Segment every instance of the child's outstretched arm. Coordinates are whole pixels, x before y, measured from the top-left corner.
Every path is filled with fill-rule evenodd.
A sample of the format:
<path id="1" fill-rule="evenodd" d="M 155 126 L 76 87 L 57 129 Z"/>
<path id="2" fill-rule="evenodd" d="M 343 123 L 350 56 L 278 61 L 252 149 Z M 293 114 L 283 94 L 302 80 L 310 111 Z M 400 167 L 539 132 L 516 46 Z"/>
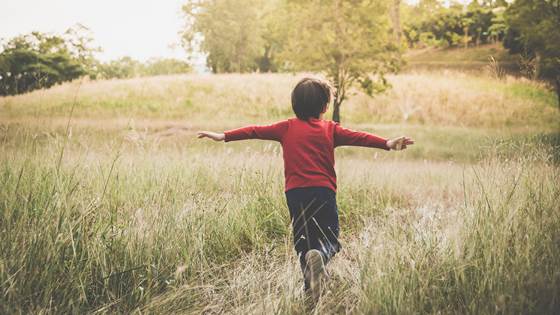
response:
<path id="1" fill-rule="evenodd" d="M 251 139 L 255 139 L 268 140 L 281 141 L 282 137 L 288 128 L 288 121 L 281 121 L 270 125 L 260 126 L 254 126 L 254 125 L 227 131 L 220 133 L 205 131 L 200 131 L 196 134 L 198 138 L 209 138 L 216 141 L 226 141 L 224 142 Z"/>
<path id="2" fill-rule="evenodd" d="M 370 133 L 351 130 L 343 127 L 338 124 L 335 127 L 334 138 L 335 142 L 335 146 L 342 146 L 346 145 L 353 146 L 358 146 L 373 147 L 388 150 L 401 150 L 406 149 L 407 145 L 415 144 L 413 139 L 404 136 L 392 139 L 386 139 Z"/>

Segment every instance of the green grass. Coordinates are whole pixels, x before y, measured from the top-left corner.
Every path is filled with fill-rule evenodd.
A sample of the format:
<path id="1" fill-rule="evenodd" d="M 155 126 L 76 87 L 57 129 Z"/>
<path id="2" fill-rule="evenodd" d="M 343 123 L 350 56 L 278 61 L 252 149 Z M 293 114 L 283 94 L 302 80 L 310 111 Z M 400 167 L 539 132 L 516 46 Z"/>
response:
<path id="1" fill-rule="evenodd" d="M 112 312 L 180 310 L 196 313 L 215 302 L 222 311 L 272 309 L 284 313 L 298 312 L 303 304 L 297 294 L 299 277 L 289 235 L 289 220 L 283 198 L 280 156 L 266 148 L 226 151 L 177 149 L 172 155 L 154 148 L 114 148 L 101 152 L 68 150 L 59 168 L 54 143 L 33 149 L 33 141 L 12 151 L 4 151 L 1 176 L 2 224 L 2 253 L 3 313 L 22 311 L 83 312 L 105 307 Z M 560 235 L 558 168 L 551 163 L 550 151 L 533 150 L 538 158 L 519 156 L 509 163 L 490 158 L 472 166 L 430 162 L 380 161 L 351 157 L 339 158 L 341 223 L 344 250 L 333 264 L 332 291 L 325 296 L 320 308 L 325 311 L 348 309 L 358 313 L 377 312 L 401 313 L 424 312 L 492 313 L 500 306 L 507 312 L 551 313 L 558 305 L 552 297 L 557 290 Z M 253 289 L 252 297 L 243 296 Z"/>
<path id="2" fill-rule="evenodd" d="M 281 148 L 275 143 L 258 141 L 223 144 L 194 139 L 194 132 L 200 128 L 221 130 L 252 122 L 265 123 L 288 116 L 289 110 L 282 102 L 292 76 L 249 76 L 191 77 L 196 89 L 181 86 L 186 78 L 176 77 L 128 82 L 100 82 L 84 86 L 67 133 L 66 124 L 74 85 L 0 101 L 0 164 L 0 313 L 266 313 L 305 314 L 300 271 L 291 240 L 289 215 L 285 204 Z M 418 143 L 403 153 L 361 148 L 340 148 L 336 150 L 342 250 L 329 265 L 330 280 L 315 313 L 474 314 L 504 313 L 555 314 L 560 307 L 560 205 L 559 133 L 553 120 L 557 117 L 549 100 L 528 93 L 506 94 L 510 86 L 546 94 L 546 90 L 530 83 L 493 81 L 487 78 L 457 77 L 450 84 L 447 77 L 432 73 L 394 77 L 395 91 L 369 102 L 357 95 L 343 110 L 344 125 L 388 136 L 412 135 Z M 405 122 L 393 117 L 393 111 L 408 89 L 423 109 Z M 504 96 L 510 104 L 510 124 L 491 115 L 487 104 Z M 460 106 L 457 96 L 488 115 L 477 115 Z M 418 87 L 424 79 L 440 87 L 429 87 L 436 97 Z M 517 116 L 536 108 L 548 110 L 528 118 Z M 457 94 L 450 93 L 448 84 L 465 88 Z M 135 102 L 158 104 L 156 112 Z M 288 85 L 271 88 L 277 80 Z M 152 87 L 149 93 L 142 91 L 142 84 Z M 480 81 L 500 88 L 489 88 Z"/>
<path id="3" fill-rule="evenodd" d="M 462 48 L 440 48 L 442 49 L 431 48 L 409 51 L 405 56 L 408 68 L 451 68 L 463 70 L 483 70 L 485 66 L 490 65 L 490 57 L 492 57 L 503 67 L 514 71 L 518 70 L 519 57 L 515 55 L 510 55 L 500 42 L 497 44 L 489 44 L 476 47 Z"/>
<path id="4" fill-rule="evenodd" d="M 519 98 L 541 103 L 546 104 L 553 104 L 557 101 L 556 98 L 556 94 L 548 92 L 544 90 L 534 89 L 530 85 L 521 83 L 515 83 L 510 88 L 505 91 L 510 95 L 515 98 Z"/>
<path id="5" fill-rule="evenodd" d="M 44 91 L 38 91 L 20 96 L 0 98 L 0 116 L 3 120 L 22 121 L 46 119 L 50 125 L 52 117 L 62 119 L 60 125 L 65 126 L 64 119 L 69 114 L 77 92 L 79 96 L 73 115 L 74 119 L 89 120 L 93 124 L 110 120 L 118 120 L 181 121 L 185 124 L 211 126 L 216 125 L 228 127 L 251 122 L 261 123 L 292 117 L 289 95 L 293 86 L 301 76 L 286 74 L 230 74 L 228 75 L 206 76 L 191 75 L 145 78 L 116 81 L 75 82 Z M 505 127 L 530 127 L 541 130 L 558 129 L 560 114 L 554 92 L 540 84 L 510 77 L 500 80 L 480 75 L 470 75 L 460 72 L 446 70 L 441 72 L 419 73 L 414 72 L 388 77 L 393 89 L 372 98 L 354 89 L 342 108 L 342 121 L 347 124 L 420 124 L 428 126 L 479 127 L 498 129 Z"/>

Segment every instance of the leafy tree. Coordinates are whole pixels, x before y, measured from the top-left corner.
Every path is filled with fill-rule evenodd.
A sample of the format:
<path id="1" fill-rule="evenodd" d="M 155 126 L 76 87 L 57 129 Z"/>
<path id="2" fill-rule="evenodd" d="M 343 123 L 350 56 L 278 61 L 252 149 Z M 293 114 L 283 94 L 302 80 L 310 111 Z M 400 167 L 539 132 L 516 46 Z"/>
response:
<path id="1" fill-rule="evenodd" d="M 261 27 L 263 30 L 261 31 L 262 43 L 263 46 L 261 56 L 257 58 L 257 65 L 260 72 L 275 72 L 281 69 L 282 65 L 282 61 L 279 57 L 279 53 L 282 51 L 283 47 L 287 40 L 286 25 L 290 23 L 289 19 L 288 8 L 284 4 L 283 0 L 273 0 L 269 1 L 266 1 L 262 11 L 262 22 Z"/>
<path id="2" fill-rule="evenodd" d="M 191 71 L 189 64 L 183 61 L 171 58 L 157 58 L 151 59 L 144 63 L 138 61 L 127 56 L 116 60 L 101 64 L 98 67 L 98 76 L 105 79 L 117 78 L 118 79 L 148 76 L 187 73 Z"/>
<path id="3" fill-rule="evenodd" d="M 203 40 L 200 46 L 201 50 L 207 53 L 207 62 L 214 73 L 223 72 L 244 72 L 256 70 L 256 61 L 262 54 L 263 41 L 261 35 L 261 10 L 264 4 L 263 0 L 246 0 L 241 2 L 234 0 L 199 0 L 188 2 L 183 8 L 187 21 L 188 26 L 183 33 L 183 42 L 188 51 L 192 52 L 197 49 L 196 34 L 202 34 Z"/>
<path id="4" fill-rule="evenodd" d="M 462 45 L 467 48 L 471 43 L 477 45 L 503 39 L 505 25 L 502 16 L 504 0 L 495 1 L 489 0 L 481 1 L 473 0 L 466 6 L 452 1 L 448 7 L 442 5 L 441 1 L 433 0 L 422 0 L 416 6 L 405 5 L 406 22 L 404 26 L 404 33 L 410 47 L 419 46 L 441 46 L 446 47 Z"/>
<path id="5" fill-rule="evenodd" d="M 481 5 L 477 0 L 473 0 L 468 6 L 468 9 L 464 17 L 468 18 L 471 23 L 469 23 L 468 28 L 467 34 L 473 34 L 474 42 L 477 47 L 482 42 L 487 42 L 489 35 L 489 31 L 488 31 L 492 24 L 492 20 L 494 15 L 490 7 L 486 5 Z"/>
<path id="6" fill-rule="evenodd" d="M 396 71 L 400 61 L 398 50 L 391 39 L 388 10 L 388 2 L 381 0 L 312 0 L 304 3 L 295 1 L 290 4 L 290 20 L 288 39 L 283 52 L 283 56 L 293 70 L 324 71 L 337 90 L 334 97 L 333 120 L 340 121 L 340 106 L 347 97 L 350 86 L 357 85 L 370 95 L 384 90 L 389 86 L 384 76 L 388 72 Z"/>
<path id="7" fill-rule="evenodd" d="M 154 59 L 150 59 L 142 68 L 142 75 L 150 76 L 159 75 L 179 74 L 183 73 L 187 73 L 191 71 L 190 65 L 183 61 L 171 58 L 156 58 Z"/>
<path id="8" fill-rule="evenodd" d="M 100 77 L 105 79 L 116 78 L 121 79 L 126 78 L 130 78 L 140 76 L 141 72 L 141 63 L 131 58 L 131 57 L 126 56 L 121 58 L 105 63 L 99 65 L 98 69 L 98 73 Z"/>
<path id="9" fill-rule="evenodd" d="M 507 31 L 507 27 L 504 16 L 505 7 L 497 7 L 492 10 L 494 16 L 492 17 L 491 21 L 491 25 L 488 30 L 490 38 L 495 42 L 502 41 Z"/>
<path id="10" fill-rule="evenodd" d="M 392 3 L 390 11 L 391 20 L 393 37 L 394 37 L 394 42 L 397 44 L 401 44 L 402 33 L 401 16 L 400 7 L 401 9 L 401 0 L 392 0 Z"/>
<path id="11" fill-rule="evenodd" d="M 462 17 L 463 5 L 454 4 L 448 7 L 444 7 L 439 1 L 431 0 L 422 0 L 416 6 L 404 5 L 405 22 L 404 29 L 404 33 L 408 42 L 410 47 L 421 46 L 441 46 L 445 47 L 458 45 L 463 35 L 463 24 Z"/>
<path id="12" fill-rule="evenodd" d="M 38 32 L 16 37 L 8 41 L 4 44 L 0 53 L 0 95 L 11 95 L 23 93 L 42 88 L 47 88 L 59 83 L 72 80 L 87 74 L 87 70 L 81 62 L 76 48 L 73 43 L 67 41 L 61 36 L 45 34 Z"/>
<path id="13" fill-rule="evenodd" d="M 530 59 L 534 60 L 537 66 L 534 73 L 535 77 L 549 81 L 555 88 L 558 98 L 559 106 L 560 103 L 560 0 L 516 0 L 505 12 L 506 21 L 509 27 L 504 46 L 509 49 L 511 53 L 519 53 Z"/>
<path id="14" fill-rule="evenodd" d="M 79 23 L 66 30 L 62 36 L 69 50 L 74 57 L 79 62 L 90 77 L 94 79 L 97 73 L 97 67 L 99 63 L 94 54 L 103 50 L 99 47 L 94 45 L 94 40 L 93 35 L 89 28 Z"/>
<path id="15" fill-rule="evenodd" d="M 436 37 L 432 31 L 426 27 L 428 20 L 431 27 L 433 21 L 432 17 L 440 12 L 442 7 L 441 3 L 436 0 L 420 0 L 417 5 L 412 5 L 404 3 L 402 5 L 402 11 L 404 23 L 403 24 L 403 34 L 411 47 L 418 45 L 422 46 L 426 45 L 428 46 L 437 45 L 437 41 Z"/>
<path id="16" fill-rule="evenodd" d="M 452 7 L 448 8 L 440 8 L 439 11 L 421 24 L 421 28 L 426 30 L 433 34 L 436 39 L 439 40 L 440 46 L 453 46 L 459 43 L 463 29 L 463 24 L 461 8 L 457 7 Z"/>

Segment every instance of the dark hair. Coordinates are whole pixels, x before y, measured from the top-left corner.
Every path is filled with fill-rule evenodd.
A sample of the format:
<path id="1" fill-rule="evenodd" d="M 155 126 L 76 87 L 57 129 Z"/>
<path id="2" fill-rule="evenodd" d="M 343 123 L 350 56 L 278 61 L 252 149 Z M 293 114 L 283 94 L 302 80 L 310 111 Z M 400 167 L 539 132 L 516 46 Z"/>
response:
<path id="1" fill-rule="evenodd" d="M 324 107 L 330 102 L 332 89 L 329 83 L 326 81 L 314 78 L 304 78 L 299 81 L 293 90 L 291 96 L 292 108 L 297 117 L 302 120 L 307 120 L 312 117 L 319 118 L 319 116 L 323 111 Z"/>

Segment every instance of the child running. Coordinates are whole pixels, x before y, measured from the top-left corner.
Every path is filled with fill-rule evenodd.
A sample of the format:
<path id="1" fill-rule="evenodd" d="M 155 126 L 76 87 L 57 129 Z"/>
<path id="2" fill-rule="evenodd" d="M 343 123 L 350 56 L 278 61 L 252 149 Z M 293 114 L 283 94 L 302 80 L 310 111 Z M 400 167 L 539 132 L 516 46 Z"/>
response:
<path id="1" fill-rule="evenodd" d="M 250 139 L 273 140 L 282 144 L 285 175 L 285 194 L 292 222 L 293 240 L 303 274 L 305 290 L 316 304 L 321 294 L 322 279 L 326 274 L 325 266 L 340 249 L 338 210 L 336 200 L 336 181 L 334 149 L 339 146 L 357 146 L 370 147 L 388 150 L 402 150 L 415 142 L 406 136 L 389 140 L 369 133 L 347 129 L 332 121 L 323 120 L 323 117 L 331 100 L 332 88 L 328 82 L 314 78 L 304 78 L 298 82 L 291 94 L 292 107 L 296 117 L 265 126 L 249 126 L 220 133 L 205 131 L 198 132 L 198 138 L 206 137 L 218 141 L 234 141 Z"/>

